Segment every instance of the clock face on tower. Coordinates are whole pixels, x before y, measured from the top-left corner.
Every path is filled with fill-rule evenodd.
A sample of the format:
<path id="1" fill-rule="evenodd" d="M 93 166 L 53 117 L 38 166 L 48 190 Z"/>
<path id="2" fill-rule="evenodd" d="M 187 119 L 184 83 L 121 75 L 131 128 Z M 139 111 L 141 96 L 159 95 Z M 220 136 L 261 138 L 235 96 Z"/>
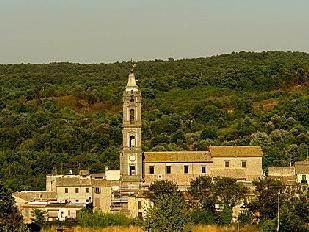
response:
<path id="1" fill-rule="evenodd" d="M 135 161 L 136 158 L 135 155 L 130 155 L 129 158 L 130 161 Z"/>

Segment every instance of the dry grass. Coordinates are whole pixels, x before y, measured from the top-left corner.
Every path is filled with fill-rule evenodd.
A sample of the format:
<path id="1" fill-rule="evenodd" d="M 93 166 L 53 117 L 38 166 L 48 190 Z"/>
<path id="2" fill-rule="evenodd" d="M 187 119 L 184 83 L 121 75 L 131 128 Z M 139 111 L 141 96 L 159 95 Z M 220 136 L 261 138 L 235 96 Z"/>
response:
<path id="1" fill-rule="evenodd" d="M 111 226 L 113 227 L 101 228 L 80 228 L 82 227 L 69 228 L 65 229 L 65 232 L 143 232 L 143 230 L 141 228 L 133 226 L 127 227 L 115 226 Z M 56 232 L 56 227 L 53 227 L 49 229 L 45 229 L 41 232 Z"/>
<path id="2" fill-rule="evenodd" d="M 84 228 L 78 227 L 67 229 L 66 228 L 65 232 L 144 232 L 141 228 L 133 226 L 129 227 L 113 226 L 112 227 L 102 228 Z M 241 228 L 233 227 L 221 227 L 213 225 L 205 225 L 201 226 L 195 226 L 192 231 L 193 232 L 257 232 L 259 231 L 255 228 L 250 226 L 248 226 Z M 42 232 L 56 232 L 56 227 L 52 227 L 54 228 L 42 230 L 44 231 Z"/>
<path id="3" fill-rule="evenodd" d="M 250 226 L 242 227 L 244 228 L 239 228 L 239 231 L 237 227 L 221 227 L 213 225 L 204 225 L 202 226 L 195 226 L 192 231 L 193 232 L 257 232 L 259 231 L 255 228 Z"/>

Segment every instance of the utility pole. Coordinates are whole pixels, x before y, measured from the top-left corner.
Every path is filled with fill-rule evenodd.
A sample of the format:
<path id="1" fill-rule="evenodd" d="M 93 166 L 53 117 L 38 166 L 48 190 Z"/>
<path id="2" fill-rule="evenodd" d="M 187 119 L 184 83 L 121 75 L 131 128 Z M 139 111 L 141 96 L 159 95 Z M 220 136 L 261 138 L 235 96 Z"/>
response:
<path id="1" fill-rule="evenodd" d="M 280 192 L 278 192 L 278 196 L 277 209 L 277 225 L 276 232 L 279 232 L 280 230 L 280 211 L 279 198 Z"/>

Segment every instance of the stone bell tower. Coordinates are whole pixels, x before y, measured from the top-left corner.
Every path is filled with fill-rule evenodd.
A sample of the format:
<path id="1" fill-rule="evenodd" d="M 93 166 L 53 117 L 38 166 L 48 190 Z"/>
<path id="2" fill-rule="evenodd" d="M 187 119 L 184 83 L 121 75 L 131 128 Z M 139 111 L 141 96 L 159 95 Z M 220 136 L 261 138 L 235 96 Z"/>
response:
<path id="1" fill-rule="evenodd" d="M 122 130 L 123 138 L 123 147 L 122 152 L 120 155 L 120 170 L 121 180 L 127 188 L 133 187 L 133 188 L 137 187 L 142 180 L 143 172 L 142 160 L 141 137 L 141 93 L 138 88 L 135 77 L 134 72 L 134 65 L 128 77 L 128 82 L 125 89 L 123 93 L 123 126 Z"/>

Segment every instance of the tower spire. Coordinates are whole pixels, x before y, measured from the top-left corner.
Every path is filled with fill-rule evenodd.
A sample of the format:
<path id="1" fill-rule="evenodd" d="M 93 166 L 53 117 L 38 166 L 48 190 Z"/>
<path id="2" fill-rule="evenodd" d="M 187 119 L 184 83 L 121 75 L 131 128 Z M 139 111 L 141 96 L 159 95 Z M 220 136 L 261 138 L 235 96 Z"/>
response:
<path id="1" fill-rule="evenodd" d="M 136 67 L 136 64 L 133 64 L 128 77 L 128 81 L 126 87 L 126 91 L 130 91 L 132 90 L 135 91 L 133 92 L 138 91 L 138 87 L 136 83 L 135 74 L 134 76 L 134 71 Z"/>

